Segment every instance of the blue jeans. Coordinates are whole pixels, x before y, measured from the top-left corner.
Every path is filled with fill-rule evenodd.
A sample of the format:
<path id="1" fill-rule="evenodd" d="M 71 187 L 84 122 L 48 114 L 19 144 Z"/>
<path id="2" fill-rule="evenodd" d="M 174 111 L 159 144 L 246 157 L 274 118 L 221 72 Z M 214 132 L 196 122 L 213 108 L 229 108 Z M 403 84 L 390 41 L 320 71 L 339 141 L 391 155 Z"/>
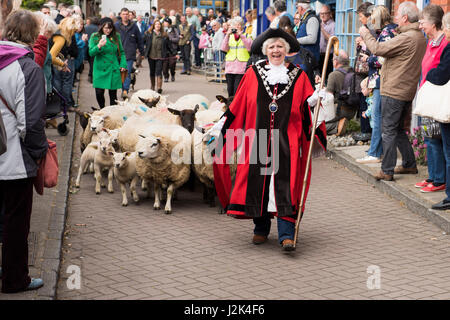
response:
<path id="1" fill-rule="evenodd" d="M 285 240 L 288 239 L 294 240 L 295 232 L 295 223 L 290 222 L 277 217 L 278 233 L 279 244 L 280 243 Z M 268 236 L 270 232 L 271 224 L 271 215 L 264 215 L 263 217 L 255 218 L 253 220 L 255 225 L 254 232 L 255 235 Z"/>
<path id="2" fill-rule="evenodd" d="M 381 106 L 381 102 L 380 89 L 374 89 L 373 94 L 372 116 L 373 120 L 373 126 L 372 131 L 370 148 L 368 154 L 370 156 L 380 158 L 383 152 L 382 139 L 382 133 L 381 129 L 382 121 Z"/>
<path id="3" fill-rule="evenodd" d="M 446 181 L 445 179 L 446 185 L 446 194 L 447 196 L 445 200 L 446 202 L 450 202 L 450 181 L 448 181 L 450 178 L 450 124 L 448 123 L 441 123 L 441 131 L 443 148 L 445 160 L 446 174 Z"/>
<path id="4" fill-rule="evenodd" d="M 74 59 L 68 59 L 68 66 L 71 71 L 67 72 L 59 71 L 54 68 L 53 79 L 53 85 L 58 92 L 63 96 L 64 100 L 62 103 L 67 107 L 73 106 L 74 102 L 72 95 L 72 91 L 74 76 Z"/>
<path id="5" fill-rule="evenodd" d="M 446 161 L 444 157 L 443 143 L 441 139 L 437 139 L 425 138 L 425 142 L 427 146 L 428 171 L 429 177 L 427 178 L 435 183 L 445 184 L 446 178 L 445 167 Z"/>
<path id="6" fill-rule="evenodd" d="M 126 78 L 123 84 L 123 90 L 129 91 L 130 86 L 131 82 L 131 76 L 130 78 L 132 67 L 133 69 L 134 60 L 127 60 L 127 65 L 128 73 Z"/>

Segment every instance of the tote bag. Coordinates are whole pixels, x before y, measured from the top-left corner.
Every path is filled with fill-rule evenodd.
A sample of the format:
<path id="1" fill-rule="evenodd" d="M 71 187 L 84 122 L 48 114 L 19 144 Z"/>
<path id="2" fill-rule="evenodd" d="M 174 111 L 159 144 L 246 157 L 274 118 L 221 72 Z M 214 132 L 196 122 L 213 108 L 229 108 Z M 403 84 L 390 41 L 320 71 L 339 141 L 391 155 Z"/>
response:
<path id="1" fill-rule="evenodd" d="M 427 81 L 426 81 L 419 90 L 417 96 L 416 104 L 413 113 L 419 116 L 429 118 L 442 123 L 450 123 L 450 81 L 446 84 L 441 86 L 435 85 Z"/>

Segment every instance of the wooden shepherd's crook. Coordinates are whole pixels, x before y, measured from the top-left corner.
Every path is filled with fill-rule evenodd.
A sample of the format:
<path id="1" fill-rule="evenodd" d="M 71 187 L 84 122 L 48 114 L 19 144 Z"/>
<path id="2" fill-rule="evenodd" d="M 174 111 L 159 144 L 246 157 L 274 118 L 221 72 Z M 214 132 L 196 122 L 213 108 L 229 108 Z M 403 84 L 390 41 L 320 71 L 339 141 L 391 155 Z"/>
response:
<path id="1" fill-rule="evenodd" d="M 305 173 L 301 195 L 300 204 L 298 211 L 298 216 L 296 221 L 294 243 L 294 247 L 295 249 L 298 239 L 299 226 L 303 215 L 302 210 L 304 204 L 305 194 L 312 153 L 313 146 L 315 138 L 316 124 L 317 124 L 321 101 L 321 97 L 319 96 L 316 106 L 314 110 L 314 120 L 312 125 L 311 142 L 309 148 Z M 327 46 L 320 85 L 319 90 L 322 90 L 324 85 L 328 63 L 329 58 L 332 44 L 334 47 L 334 54 L 338 56 L 339 40 L 335 35 L 329 38 Z"/>

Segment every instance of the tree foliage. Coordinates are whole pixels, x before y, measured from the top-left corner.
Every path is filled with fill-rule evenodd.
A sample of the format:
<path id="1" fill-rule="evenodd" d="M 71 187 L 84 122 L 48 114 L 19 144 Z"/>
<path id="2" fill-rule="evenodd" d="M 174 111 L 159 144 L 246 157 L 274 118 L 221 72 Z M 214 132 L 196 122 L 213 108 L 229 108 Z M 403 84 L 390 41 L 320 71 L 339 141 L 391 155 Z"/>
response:
<path id="1" fill-rule="evenodd" d="M 22 3 L 21 7 L 25 9 L 34 10 L 39 10 L 40 7 L 48 1 L 46 0 L 23 0 Z M 71 5 L 73 4 L 73 0 L 68 0 L 63 2 Z"/>

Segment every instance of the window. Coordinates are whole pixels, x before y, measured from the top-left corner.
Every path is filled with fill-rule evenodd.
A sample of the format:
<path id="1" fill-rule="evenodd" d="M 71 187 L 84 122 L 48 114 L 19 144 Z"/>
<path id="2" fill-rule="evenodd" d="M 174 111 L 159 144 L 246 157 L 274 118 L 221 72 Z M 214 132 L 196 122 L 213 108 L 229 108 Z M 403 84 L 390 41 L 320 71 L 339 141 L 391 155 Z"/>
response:
<path id="1" fill-rule="evenodd" d="M 347 52 L 350 58 L 351 63 L 352 65 L 355 58 L 356 52 L 355 40 L 359 35 L 358 31 L 361 25 L 356 12 L 357 8 L 365 1 L 361 0 L 341 0 L 337 2 L 336 11 L 336 35 L 339 39 L 340 47 Z"/>

